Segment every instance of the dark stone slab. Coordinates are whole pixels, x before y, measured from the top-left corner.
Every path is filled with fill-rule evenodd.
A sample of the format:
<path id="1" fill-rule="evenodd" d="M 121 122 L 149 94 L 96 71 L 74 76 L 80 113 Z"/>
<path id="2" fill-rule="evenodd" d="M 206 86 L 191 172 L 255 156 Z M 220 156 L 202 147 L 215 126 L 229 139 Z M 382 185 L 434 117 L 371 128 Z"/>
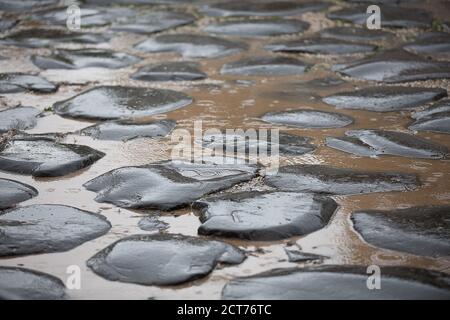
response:
<path id="1" fill-rule="evenodd" d="M 54 46 L 60 43 L 69 43 L 92 44 L 97 44 L 110 41 L 111 36 L 104 33 L 90 33 L 68 32 L 64 30 L 56 29 L 41 29 L 37 28 L 35 29 L 27 29 L 21 30 L 0 39 L 0 45 L 9 45 L 34 48 Z"/>
<path id="2" fill-rule="evenodd" d="M 426 28 L 431 26 L 433 18 L 429 12 L 422 9 L 385 5 L 380 6 L 381 16 L 381 27 L 408 28 Z M 367 5 L 359 5 L 357 6 L 353 6 L 330 12 L 327 15 L 328 18 L 334 20 L 340 20 L 366 26 L 365 25 L 367 20 L 372 13 L 367 13 Z"/>
<path id="3" fill-rule="evenodd" d="M 199 80 L 207 78 L 206 74 L 200 70 L 200 66 L 198 63 L 189 61 L 176 61 L 174 62 L 166 62 L 151 64 L 140 68 L 138 71 L 131 75 L 132 80 L 133 79 L 145 81 L 186 81 Z"/>
<path id="4" fill-rule="evenodd" d="M 379 247 L 392 250 L 405 252 L 418 255 L 434 257 L 450 256 L 450 206 L 426 206 L 424 207 L 415 207 L 388 211 L 368 210 L 353 213 L 352 218 L 355 230 L 370 244 Z"/>
<path id="5" fill-rule="evenodd" d="M 278 269 L 248 277 L 235 278 L 224 287 L 222 293 L 222 299 L 231 300 L 280 300 L 307 300 L 311 299 L 340 300 L 395 300 L 400 299 L 411 300 L 434 299 L 448 300 L 450 296 L 449 276 L 443 273 L 421 269 L 391 266 L 381 266 L 381 290 L 368 290 L 367 283 L 368 275 L 366 266 L 331 265 L 305 268 Z"/>
<path id="6" fill-rule="evenodd" d="M 202 224 L 197 231 L 201 235 L 209 235 L 259 241 L 270 241 L 290 238 L 290 237 L 306 235 L 326 226 L 337 207 L 336 203 L 330 198 L 309 194 L 290 192 L 252 192 L 233 193 L 215 196 L 197 201 L 192 206 L 200 211 L 200 220 Z"/>
<path id="7" fill-rule="evenodd" d="M 244 42 L 233 41 L 217 37 L 204 35 L 186 34 L 166 34 L 151 38 L 140 43 L 135 46 L 136 49 L 145 52 L 176 52 L 187 58 L 215 58 L 237 53 L 248 48 Z"/>
<path id="8" fill-rule="evenodd" d="M 19 203 L 30 199 L 38 195 L 38 191 L 34 188 L 28 185 L 14 180 L 4 179 L 0 178 L 0 210 L 12 207 Z"/>
<path id="9" fill-rule="evenodd" d="M 68 251 L 90 240 L 94 239 L 107 233 L 111 226 L 109 222 L 103 216 L 68 206 L 58 205 L 45 205 L 34 205 L 13 209 L 0 214 L 0 232 L 2 240 L 0 244 L 0 256 L 5 257 L 47 253 Z"/>
<path id="10" fill-rule="evenodd" d="M 410 174 L 391 172 L 363 171 L 339 168 L 322 165 L 308 165 L 291 165 L 280 167 L 276 175 L 267 175 L 265 179 L 268 185 L 283 191 L 308 192 L 328 194 L 346 195 L 378 192 L 401 191 L 409 191 L 414 189 L 421 184 L 416 175 Z"/>
<path id="11" fill-rule="evenodd" d="M 354 122 L 352 118 L 343 114 L 305 109 L 297 109 L 295 110 L 276 112 L 271 112 L 264 114 L 261 118 L 263 121 L 273 123 L 296 127 L 303 128 L 338 128 L 348 126 Z"/>
<path id="12" fill-rule="evenodd" d="M 196 20 L 195 16 L 187 13 L 177 12 L 155 11 L 138 15 L 128 19 L 124 19 L 120 22 L 113 24 L 112 30 L 129 32 L 143 34 L 147 34 L 154 33 L 181 26 L 189 24 Z"/>
<path id="13" fill-rule="evenodd" d="M 201 238 L 172 234 L 154 234 L 152 235 L 136 235 L 121 239 L 98 253 L 88 260 L 87 265 L 97 274 L 109 280 L 146 285 L 155 285 L 159 286 L 176 285 L 207 276 L 219 263 L 228 264 L 240 264 L 245 258 L 244 253 L 237 248 L 224 242 L 208 240 Z"/>
<path id="14" fill-rule="evenodd" d="M 23 12 L 27 10 L 31 10 L 47 6 L 54 5 L 58 3 L 58 0 L 19 0 L 21 1 L 13 0 L 0 0 L 0 11 L 13 12 Z"/>
<path id="15" fill-rule="evenodd" d="M 66 299 L 67 297 L 64 283 L 59 279 L 53 276 L 40 272 L 28 269 L 15 267 L 6 267 L 0 266 L 0 300 L 59 300 Z"/>
<path id="16" fill-rule="evenodd" d="M 165 89 L 142 88 L 134 87 L 108 86 L 102 86 L 93 88 L 66 100 L 54 103 L 53 107 L 54 111 L 61 116 L 101 120 L 109 120 L 148 116 L 163 113 L 181 108 L 188 105 L 192 102 L 192 98 L 181 92 Z"/>
<path id="17" fill-rule="evenodd" d="M 167 135 L 175 128 L 176 124 L 174 121 L 166 120 L 162 120 L 141 124 L 124 121 L 114 121 L 106 122 L 91 126 L 81 130 L 81 134 L 90 136 L 95 139 L 106 140 L 129 140 L 144 137 L 162 137 Z"/>
<path id="18" fill-rule="evenodd" d="M 261 37 L 300 33 L 305 31 L 310 27 L 309 23 L 295 19 L 281 19 L 265 18 L 253 19 L 247 18 L 242 20 L 230 20 L 207 25 L 203 30 L 209 33 L 223 35 L 230 35 L 244 37 Z"/>
<path id="19" fill-rule="evenodd" d="M 419 120 L 426 117 L 433 116 L 440 113 L 445 113 L 450 112 L 450 99 L 444 99 L 438 102 L 437 102 L 430 107 L 426 109 L 421 111 L 417 111 L 412 113 L 411 116 L 413 119 Z"/>
<path id="20" fill-rule="evenodd" d="M 3 32 L 8 30 L 14 27 L 19 21 L 20 20 L 4 17 L 2 17 L 0 21 L 0 32 Z"/>
<path id="21" fill-rule="evenodd" d="M 209 193 L 228 188 L 238 183 L 250 180 L 256 173 L 256 167 L 245 165 L 220 165 L 207 163 L 199 164 L 175 161 L 171 162 L 167 161 L 138 167 L 124 167 L 110 171 L 88 182 L 84 185 L 87 189 L 98 193 L 95 201 L 111 203 L 120 207 L 131 208 L 145 208 L 169 210 L 185 206 Z"/>
<path id="22" fill-rule="evenodd" d="M 265 46 L 265 49 L 276 52 L 294 52 L 316 54 L 342 54 L 365 53 L 375 51 L 376 46 L 364 43 L 360 43 L 328 38 L 311 37 L 313 38 L 309 38 L 294 40 L 283 40 L 278 42 L 274 42 Z"/>
<path id="23" fill-rule="evenodd" d="M 280 1 L 274 1 L 249 0 L 245 1 L 224 1 L 206 5 L 201 8 L 201 12 L 210 16 L 284 16 L 295 15 L 303 13 L 323 10 L 329 7 L 327 3 L 318 1 L 310 2 Z"/>
<path id="24" fill-rule="evenodd" d="M 346 152 L 362 156 L 372 156 L 391 155 L 415 158 L 432 159 L 444 159 L 448 157 L 448 149 L 443 146 L 410 134 L 399 132 L 379 130 L 353 130 L 345 132 L 345 137 L 336 138 L 332 137 L 326 138 L 326 145 L 333 148 Z"/>
<path id="25" fill-rule="evenodd" d="M 221 74 L 237 75 L 244 76 L 271 76 L 294 75 L 303 74 L 309 65 L 297 59 L 288 57 L 276 56 L 258 56 L 256 57 L 246 58 L 236 61 L 224 64 L 221 69 Z"/>
<path id="26" fill-rule="evenodd" d="M 39 110 L 33 107 L 24 107 L 20 106 L 1 110 L 0 111 L 0 133 L 9 131 L 10 130 L 24 130 L 33 128 L 36 124 L 36 117 L 40 114 Z"/>
<path id="27" fill-rule="evenodd" d="M 50 177 L 63 176 L 76 171 L 87 167 L 103 157 L 104 153 L 83 145 L 57 143 L 54 139 L 39 136 L 28 136 L 10 139 L 0 153 L 0 170 L 22 174 L 28 174 L 37 177 Z"/>
<path id="28" fill-rule="evenodd" d="M 418 53 L 432 54 L 437 53 L 450 53 L 450 34 L 445 32 L 430 32 L 420 35 L 414 42 L 404 45 L 403 48 Z"/>
<path id="29" fill-rule="evenodd" d="M 366 80 L 380 81 L 388 83 L 392 83 L 424 80 L 435 79 L 450 78 L 450 62 L 442 61 L 436 61 L 424 58 L 404 50 L 396 49 L 371 56 L 371 57 L 354 62 L 337 69 L 337 71 L 343 74 L 354 78 Z"/>
<path id="30" fill-rule="evenodd" d="M 28 91 L 33 91 L 39 93 L 51 93 L 57 91 L 58 86 L 38 76 L 31 75 L 20 73 L 0 73 L 0 93 L 18 93 Z"/>
<path id="31" fill-rule="evenodd" d="M 414 108 L 447 96 L 447 90 L 438 88 L 427 88 L 396 86 L 374 86 L 352 91 L 333 94 L 322 99 L 322 101 L 339 109 L 355 109 L 380 112 L 388 112 Z"/>
<path id="32" fill-rule="evenodd" d="M 428 131 L 440 133 L 445 133 L 450 134 L 450 99 L 446 99 L 438 102 L 429 108 L 422 111 L 412 113 L 412 118 L 416 119 L 409 127 L 410 130 L 417 131 Z"/>
<path id="33" fill-rule="evenodd" d="M 388 31 L 378 30 L 371 30 L 366 28 L 348 27 L 332 27 L 325 29 L 321 30 L 319 33 L 322 38 L 330 38 L 338 40 L 346 41 L 363 42 L 370 42 L 383 40 L 392 37 L 396 35 Z"/>
<path id="34" fill-rule="evenodd" d="M 82 49 L 78 50 L 59 50 L 48 56 L 33 55 L 30 60 L 37 66 L 42 69 L 78 69 L 92 67 L 96 67 L 114 69 L 125 67 L 136 63 L 141 60 L 138 57 L 124 53 L 116 52 L 110 50 L 96 49 Z"/>
<path id="35" fill-rule="evenodd" d="M 308 262 L 321 261 L 327 258 L 327 257 L 320 255 L 309 253 L 303 252 L 299 250 L 295 249 L 285 248 L 286 255 L 288 256 L 288 261 L 291 262 L 305 263 Z"/>

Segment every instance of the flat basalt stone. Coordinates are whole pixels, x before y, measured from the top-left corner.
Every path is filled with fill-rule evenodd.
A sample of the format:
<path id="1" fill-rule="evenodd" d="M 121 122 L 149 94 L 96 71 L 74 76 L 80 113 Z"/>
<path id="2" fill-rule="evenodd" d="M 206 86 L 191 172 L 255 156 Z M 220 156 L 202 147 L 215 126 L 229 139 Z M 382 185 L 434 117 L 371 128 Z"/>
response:
<path id="1" fill-rule="evenodd" d="M 15 0 L 0 0 L 0 11 L 13 12 L 22 12 L 26 10 L 31 10 L 33 9 L 57 4 L 59 2 L 56 0 L 23 0 L 19 1 Z"/>
<path id="2" fill-rule="evenodd" d="M 0 178 L 0 210 L 12 207 L 19 203 L 30 199 L 38 195 L 38 191 L 34 188 L 28 185 L 14 180 L 4 179 Z"/>
<path id="3" fill-rule="evenodd" d="M 417 40 L 411 43 L 404 45 L 403 48 L 418 53 L 450 53 L 450 34 L 445 32 L 431 32 L 420 35 Z"/>
<path id="4" fill-rule="evenodd" d="M 32 48 L 47 47 L 56 45 L 59 43 L 69 43 L 92 44 L 96 44 L 110 41 L 111 36 L 109 35 L 97 33 L 89 33 L 69 32 L 57 29 L 27 29 L 25 30 L 21 30 L 0 39 L 0 45 L 12 45 L 22 47 L 28 47 Z"/>
<path id="5" fill-rule="evenodd" d="M 138 227 L 143 230 L 146 231 L 162 231 L 167 229 L 171 226 L 168 223 L 158 220 L 157 217 L 152 216 L 148 216 L 143 218 L 138 222 Z"/>
<path id="6" fill-rule="evenodd" d="M 353 213 L 352 218 L 355 230 L 370 244 L 382 248 L 430 257 L 437 257 L 450 256 L 450 206 L 444 206 L 440 207 L 436 206 L 415 207 L 388 211 L 366 210 Z"/>
<path id="7" fill-rule="evenodd" d="M 317 1 L 313 2 L 307 2 L 281 1 L 270 1 L 249 0 L 241 2 L 235 1 L 227 1 L 203 6 L 200 11 L 205 14 L 211 16 L 284 16 L 295 15 L 303 13 L 323 10 L 329 7 L 329 4 Z"/>
<path id="8" fill-rule="evenodd" d="M 423 111 L 416 112 L 411 115 L 415 120 L 409 127 L 409 129 L 415 131 L 428 131 L 440 133 L 445 133 L 450 134 L 450 99 L 446 99 L 439 102 L 435 104 L 431 107 Z"/>
<path id="9" fill-rule="evenodd" d="M 141 124 L 123 121 L 116 121 L 106 122 L 85 128 L 81 130 L 81 134 L 90 136 L 95 139 L 106 140 L 129 140 L 142 137 L 162 137 L 167 135 L 174 129 L 176 124 L 175 121 L 165 120 L 164 120 Z"/>
<path id="10" fill-rule="evenodd" d="M 271 76 L 294 75 L 303 74 L 309 65 L 297 59 L 288 57 L 264 56 L 260 56 L 256 57 L 246 58 L 240 60 L 224 64 L 221 69 L 221 74 L 248 76 Z"/>
<path id="11" fill-rule="evenodd" d="M 343 74 L 354 78 L 366 80 L 380 81 L 388 83 L 392 83 L 424 80 L 435 79 L 450 78 L 450 62 L 442 61 L 436 61 L 424 58 L 404 50 L 394 49 L 345 65 L 336 70 Z"/>
<path id="12" fill-rule="evenodd" d="M 168 29 L 189 24 L 195 21 L 195 17 L 191 14 L 179 12 L 173 12 L 155 11 L 133 17 L 114 24 L 113 23 L 112 30 L 144 34 L 148 34 L 162 31 Z"/>
<path id="13" fill-rule="evenodd" d="M 109 280 L 135 284 L 163 286 L 180 284 L 207 276 L 219 264 L 240 264 L 245 258 L 244 253 L 237 248 L 224 242 L 208 240 L 201 238 L 172 234 L 155 234 L 153 235 L 135 235 L 119 240 L 101 251 L 88 260 L 87 265 L 97 274 Z"/>
<path id="14" fill-rule="evenodd" d="M 69 144 L 61 144 L 52 139 L 39 136 L 28 136 L 10 139 L 0 153 L 0 170 L 22 174 L 29 174 L 36 177 L 50 177 L 63 176 L 76 171 L 87 167 L 103 157 L 104 153 L 83 145 Z"/>
<path id="15" fill-rule="evenodd" d="M 268 185 L 282 191 L 308 192 L 328 194 L 347 195 L 377 192 L 402 191 L 409 191 L 414 189 L 421 184 L 416 174 L 410 174 L 391 172 L 363 171 L 332 167 L 323 165 L 308 165 L 292 165 L 280 167 L 276 174 L 266 176 L 265 180 Z"/>
<path id="16" fill-rule="evenodd" d="M 245 154 L 249 154 L 258 152 L 261 153 L 261 149 L 265 150 L 267 155 L 271 155 L 274 151 L 274 147 L 278 147 L 278 153 L 286 155 L 301 155 L 315 150 L 315 146 L 311 142 L 310 138 L 283 133 L 278 133 L 278 140 L 276 141 L 269 131 L 266 137 L 254 136 L 242 134 L 204 134 L 202 141 L 194 141 L 202 144 L 203 147 L 212 149 L 216 152 L 221 153 L 226 153 L 233 149 L 236 154 L 240 152 L 245 152 Z"/>
<path id="17" fill-rule="evenodd" d="M 433 18 L 427 11 L 421 9 L 384 5 L 384 4 L 380 7 L 381 15 L 381 27 L 408 28 L 426 28 L 431 26 Z M 367 13 L 367 6 L 362 5 L 360 6 L 354 6 L 327 13 L 327 17 L 332 20 L 340 20 L 366 26 L 367 21 L 371 14 L 372 13 Z"/>
<path id="18" fill-rule="evenodd" d="M 247 165 L 239 165 L 229 164 L 221 165 L 206 163 L 200 164 L 176 161 L 172 162 L 167 161 L 138 167 L 124 167 L 110 171 L 84 184 L 85 188 L 97 193 L 96 202 L 102 202 L 111 203 L 120 207 L 137 209 L 142 208 L 169 210 L 185 206 L 209 193 L 228 188 L 240 182 L 248 181 L 256 175 L 256 167 Z"/>
<path id="19" fill-rule="evenodd" d="M 0 111 L 0 133 L 9 131 L 10 130 L 22 130 L 29 129 L 33 128 L 36 124 L 36 117 L 40 114 L 39 110 L 33 107 L 24 107 L 20 106 L 6 109 Z"/>
<path id="20" fill-rule="evenodd" d="M 290 192 L 278 192 L 247 192 L 227 194 L 208 198 L 197 201 L 193 204 L 193 208 L 200 210 L 200 220 L 202 224 L 197 231 L 201 235 L 212 235 L 222 237 L 227 237 L 258 241 L 268 241 L 284 239 L 296 236 L 303 236 L 318 230 L 326 226 L 337 207 L 336 203 L 330 198 L 309 194 Z"/>
<path id="21" fill-rule="evenodd" d="M 222 38 L 204 35 L 186 34 L 167 34 L 154 37 L 137 44 L 135 48 L 144 52 L 176 52 L 187 58 L 212 58 L 224 56 L 237 53 L 243 50 L 247 49 L 247 45 L 242 42 L 233 41 Z"/>
<path id="22" fill-rule="evenodd" d="M 103 235 L 111 228 L 110 223 L 103 216 L 68 206 L 58 205 L 45 205 L 41 204 L 13 209 L 0 214 L 0 257 L 5 257 L 68 251 L 88 241 Z"/>
<path id="23" fill-rule="evenodd" d="M 0 21 L 0 32 L 2 32 L 10 29 L 14 27 L 19 21 L 19 20 L 7 18 L 6 17 L 2 17 L 2 18 Z"/>
<path id="24" fill-rule="evenodd" d="M 333 94 L 322 99 L 322 101 L 339 109 L 355 109 L 379 112 L 388 112 L 414 108 L 447 96 L 447 90 L 438 88 L 421 88 L 415 87 L 393 86 L 386 87 L 380 86 L 369 87 L 358 90 Z"/>
<path id="25" fill-rule="evenodd" d="M 59 300 L 67 298 L 64 283 L 59 279 L 48 274 L 28 269 L 15 267 L 0 267 L 0 300 L 6 299 L 7 300 Z"/>
<path id="26" fill-rule="evenodd" d="M 387 31 L 377 30 L 370 30 L 366 28 L 348 27 L 331 27 L 323 30 L 319 32 L 320 36 L 324 38 L 329 38 L 346 41 L 365 42 L 379 41 L 396 35 L 392 33 Z"/>
<path id="27" fill-rule="evenodd" d="M 448 155 L 448 149 L 443 146 L 415 136 L 406 133 L 390 131 L 376 130 L 352 130 L 346 132 L 344 137 L 335 138 L 330 136 L 326 140 L 326 145 L 333 148 L 346 152 L 362 156 L 370 156 L 391 155 L 415 158 L 432 159 L 445 159 Z"/>
<path id="28" fill-rule="evenodd" d="M 275 42 L 265 46 L 265 49 L 276 52 L 295 52 L 315 54 L 347 54 L 373 52 L 377 47 L 369 44 L 352 42 L 328 38 L 324 38 L 314 37 L 316 38 L 311 38 L 295 40 L 286 40 Z"/>
<path id="29" fill-rule="evenodd" d="M 42 69 L 78 69 L 92 67 L 98 67 L 103 68 L 116 69 L 128 66 L 138 62 L 140 58 L 129 54 L 100 49 L 81 49 L 79 50 L 60 50 L 49 56 L 41 56 L 35 55 L 31 57 L 31 61 L 37 66 Z"/>
<path id="30" fill-rule="evenodd" d="M 22 73 L 0 73 L 0 93 L 18 93 L 28 91 L 32 91 L 40 93 L 51 93 L 57 91 L 58 86 L 38 76 L 24 74 Z"/>
<path id="31" fill-rule="evenodd" d="M 342 114 L 306 109 L 298 109 L 294 110 L 277 112 L 271 112 L 264 114 L 261 118 L 263 121 L 273 123 L 296 127 L 303 128 L 338 128 L 347 126 L 353 123 L 355 121 L 350 117 Z"/>
<path id="32" fill-rule="evenodd" d="M 207 78 L 206 74 L 200 70 L 200 66 L 197 62 L 177 61 L 175 62 L 166 62 L 153 64 L 142 67 L 136 72 L 130 76 L 133 79 L 145 81 L 186 81 L 199 80 Z"/>
<path id="33" fill-rule="evenodd" d="M 243 20 L 235 20 L 220 22 L 206 26 L 203 30 L 209 33 L 215 34 L 251 37 L 273 36 L 298 33 L 306 31 L 309 27 L 309 23 L 300 20 L 292 19 L 273 19 L 269 18 L 251 19 L 248 18 Z"/>
<path id="34" fill-rule="evenodd" d="M 135 117 L 142 117 L 154 115 L 178 109 L 188 105 L 192 102 L 192 98 L 181 92 L 165 89 L 142 88 L 136 87 L 106 86 L 102 86 L 93 88 L 64 101 L 56 102 L 53 106 L 54 111 L 59 115 L 69 117 L 102 120 L 111 120 Z"/>
<path id="35" fill-rule="evenodd" d="M 450 293 L 449 276 L 444 273 L 422 269 L 392 266 L 383 266 L 381 276 L 382 290 L 368 290 L 367 283 L 367 266 L 331 265 L 314 267 L 285 269 L 277 269 L 252 276 L 232 279 L 222 290 L 222 299 L 231 300 L 310 300 L 323 300 L 396 300 L 400 299 L 411 300 L 436 299 L 446 300 L 450 299 Z"/>
<path id="36" fill-rule="evenodd" d="M 291 262 L 298 262 L 302 263 L 316 261 L 321 261 L 327 258 L 327 257 L 320 255 L 309 253 L 303 252 L 299 250 L 293 249 L 285 248 L 286 255 L 288 256 L 288 261 Z"/>

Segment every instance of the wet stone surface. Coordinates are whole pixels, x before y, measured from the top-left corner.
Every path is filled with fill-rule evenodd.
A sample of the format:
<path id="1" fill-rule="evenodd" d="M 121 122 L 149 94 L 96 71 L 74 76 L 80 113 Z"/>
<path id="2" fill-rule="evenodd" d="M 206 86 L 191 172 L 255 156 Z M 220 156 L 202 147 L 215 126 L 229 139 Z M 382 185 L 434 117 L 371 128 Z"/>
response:
<path id="1" fill-rule="evenodd" d="M 404 46 L 405 49 L 418 53 L 432 54 L 435 53 L 450 53 L 450 34 L 443 32 L 429 32 L 421 35 L 417 38 L 417 40 Z"/>
<path id="2" fill-rule="evenodd" d="M 19 106 L 2 110 L 0 110 L 0 133 L 2 133 L 11 130 L 23 130 L 33 128 L 36 124 L 37 120 L 36 117 L 40 114 L 39 110 L 33 107 L 23 107 Z"/>
<path id="3" fill-rule="evenodd" d="M 235 165 L 199 164 L 175 161 L 170 161 L 138 167 L 126 167 L 117 169 L 104 174 L 88 182 L 84 185 L 88 190 L 97 192 L 96 201 L 112 203 L 120 207 L 131 208 L 147 208 L 169 210 L 185 206 L 209 193 L 228 188 L 238 183 L 250 180 L 256 173 L 256 167 L 245 165 Z"/>
<path id="4" fill-rule="evenodd" d="M 200 211 L 200 219 L 202 223 L 198 230 L 199 235 L 208 235 L 237 238 L 247 240 L 259 240 L 264 241 L 284 239 L 296 236 L 305 235 L 320 229 L 327 224 L 337 207 L 336 203 L 331 199 L 326 197 L 290 192 L 245 192 L 221 195 L 197 201 L 192 206 Z"/>
<path id="5" fill-rule="evenodd" d="M 32 56 L 31 61 L 38 67 L 42 69 L 78 69 L 92 67 L 98 67 L 103 68 L 116 69 L 128 66 L 138 62 L 140 60 L 138 57 L 124 53 L 116 52 L 110 50 L 94 49 L 82 49 L 78 50 L 60 50 L 49 56 Z"/>
<path id="6" fill-rule="evenodd" d="M 25 74 L 21 73 L 0 73 L 0 94 L 12 93 L 16 93 L 28 91 L 32 91 L 40 93 L 52 93 L 56 91 L 58 87 L 54 84 L 48 81 L 43 78 L 38 76 Z"/>
<path id="7" fill-rule="evenodd" d="M 427 207 L 413 207 L 405 209 L 400 209 L 388 211 L 366 210 L 353 213 L 352 218 L 353 223 L 356 230 L 369 244 L 386 249 L 405 252 L 413 254 L 433 257 L 450 256 L 450 206 L 437 207 L 429 206 Z"/>
<path id="8" fill-rule="evenodd" d="M 365 59 L 359 60 L 339 68 L 338 66 L 337 71 L 347 76 L 364 80 L 370 80 L 390 83 L 394 83 L 423 80 L 436 79 L 443 79 L 450 78 L 450 63 L 446 61 L 440 61 L 427 59 L 412 53 L 399 49 L 395 49 L 379 53 Z"/>
<path id="9" fill-rule="evenodd" d="M 432 22 L 432 16 L 426 11 L 422 9 L 383 5 L 380 7 L 381 17 L 380 19 L 382 27 L 405 28 L 426 28 L 431 26 Z M 341 20 L 347 22 L 351 22 L 360 25 L 365 25 L 371 13 L 367 13 L 367 6 L 360 5 L 362 6 L 354 6 L 333 11 L 327 14 L 327 18 L 334 20 Z"/>
<path id="10" fill-rule="evenodd" d="M 197 62 L 187 61 L 177 61 L 173 62 L 168 62 L 153 64 L 142 67 L 136 72 L 131 75 L 132 79 L 144 81 L 186 81 L 201 80 L 207 78 L 207 75 L 201 71 L 200 66 Z"/>
<path id="11" fill-rule="evenodd" d="M 271 56 L 260 56 L 256 57 L 246 58 L 223 65 L 221 69 L 221 74 L 229 75 L 250 76 L 272 76 L 293 75 L 302 74 L 309 65 L 295 58 Z"/>
<path id="12" fill-rule="evenodd" d="M 323 38 L 329 38 L 346 41 L 363 42 L 371 42 L 383 40 L 394 36 L 394 34 L 390 32 L 381 30 L 370 30 L 366 28 L 350 27 L 333 27 L 322 30 L 319 34 Z"/>
<path id="13" fill-rule="evenodd" d="M 104 140 L 113 140 L 117 141 L 122 140 L 129 140 L 142 137 L 163 137 L 167 135 L 175 128 L 176 124 L 175 122 L 168 120 L 163 120 L 142 124 L 136 124 L 132 122 L 122 121 L 116 121 L 106 122 L 85 128 L 81 130 L 81 134 L 90 136 L 95 139 Z"/>
<path id="14" fill-rule="evenodd" d="M 372 156 L 389 155 L 427 159 L 442 159 L 448 157 L 448 149 L 443 146 L 410 134 L 400 132 L 377 130 L 352 130 L 346 132 L 344 137 L 337 137 L 339 138 L 329 137 L 326 140 L 326 146 L 334 148 L 346 152 L 362 156 Z"/>
<path id="15" fill-rule="evenodd" d="M 268 185 L 282 191 L 310 192 L 317 193 L 342 195 L 351 194 L 358 194 L 376 192 L 399 191 L 406 191 L 415 189 L 420 183 L 418 178 L 413 174 L 409 174 L 388 172 L 364 171 L 338 168 L 321 165 L 289 165 L 280 167 L 277 174 L 266 176 L 265 181 Z"/>
<path id="16" fill-rule="evenodd" d="M 321 261 L 327 258 L 327 257 L 310 253 L 303 252 L 299 250 L 295 249 L 285 248 L 286 255 L 288 256 L 288 261 L 290 262 L 294 262 L 303 263 L 308 262 Z"/>
<path id="17" fill-rule="evenodd" d="M 38 195 L 38 191 L 34 188 L 30 186 L 20 182 L 12 180 L 0 178 L 0 210 L 12 207 L 19 203 L 30 199 Z"/>
<path id="18" fill-rule="evenodd" d="M 15 267 L 6 267 L 0 266 L 0 300 L 57 300 L 66 299 L 67 297 L 64 284 L 61 280 L 48 274 L 28 269 Z"/>
<path id="19" fill-rule="evenodd" d="M 100 86 L 86 91 L 67 100 L 58 102 L 53 105 L 54 111 L 61 116 L 76 118 L 81 118 L 103 120 L 110 120 L 154 115 L 181 108 L 188 105 L 192 102 L 192 98 L 181 92 L 165 89 L 142 88 L 132 87 L 110 86 Z"/>
<path id="20" fill-rule="evenodd" d="M 271 43 L 264 47 L 268 50 L 276 52 L 293 52 L 317 54 L 342 54 L 365 53 L 371 52 L 375 50 L 376 46 L 368 44 L 339 40 L 337 39 L 313 37 L 315 38 L 310 38 L 295 40 L 290 40 Z"/>
<path id="21" fill-rule="evenodd" d="M 339 93 L 328 96 L 322 99 L 322 101 L 339 109 L 355 109 L 379 112 L 387 112 L 408 109 L 421 106 L 427 103 L 446 97 L 448 92 L 444 89 L 438 88 L 422 88 L 414 87 L 392 86 L 378 86 L 374 87 L 368 87 L 363 89 Z"/>
<path id="22" fill-rule="evenodd" d="M 179 284 L 207 276 L 219 263 L 228 264 L 240 264 L 245 258 L 244 253 L 237 248 L 223 242 L 207 240 L 206 239 L 172 234 L 156 234 L 154 235 L 137 235 L 122 239 L 101 251 L 88 260 L 87 264 L 94 272 L 109 280 L 147 285 L 155 285 L 162 286 Z"/>
<path id="23" fill-rule="evenodd" d="M 350 117 L 342 114 L 320 111 L 305 109 L 298 109 L 282 112 L 270 112 L 265 114 L 260 118 L 264 121 L 272 123 L 301 128 L 338 128 L 347 126 L 353 123 L 353 119 Z"/>
<path id="24" fill-rule="evenodd" d="M 212 34 L 251 37 L 278 36 L 276 35 L 294 34 L 306 31 L 310 27 L 309 23 L 300 20 L 292 19 L 278 19 L 268 18 L 250 19 L 246 19 L 225 21 L 214 24 L 210 24 L 204 28 L 204 31 Z"/>
<path id="25" fill-rule="evenodd" d="M 48 6 L 56 4 L 59 1 L 55 0 L 25 0 L 21 1 L 7 0 L 0 0 L 0 11 L 13 12 L 20 12 L 24 10 L 26 10 L 35 9 L 35 8 Z"/>
<path id="26" fill-rule="evenodd" d="M 302 13 L 323 10 L 327 8 L 328 4 L 324 2 L 306 2 L 300 3 L 293 1 L 282 1 L 276 2 L 264 0 L 263 1 L 252 0 L 243 2 L 223 1 L 201 7 L 201 12 L 207 15 L 214 16 L 285 16 L 294 15 Z"/>
<path id="27" fill-rule="evenodd" d="M 8 36 L 0 39 L 0 45 L 11 45 L 21 47 L 37 48 L 42 47 L 47 47 L 64 43 L 96 44 L 110 41 L 111 36 L 105 33 L 88 33 L 68 32 L 56 29 L 40 29 L 31 29 L 21 30 L 11 34 Z"/>
<path id="28" fill-rule="evenodd" d="M 18 20 L 5 18 L 6 17 L 2 17 L 2 19 L 0 22 L 0 32 L 3 32 L 10 29 L 15 26 L 18 22 Z"/>
<path id="29" fill-rule="evenodd" d="M 234 54 L 247 49 L 247 46 L 244 42 L 228 40 L 227 39 L 213 36 L 190 34 L 167 34 L 154 37 L 144 41 L 136 45 L 135 49 L 145 52 L 176 52 L 180 54 L 185 58 L 214 58 Z"/>
<path id="30" fill-rule="evenodd" d="M 87 167 L 103 157 L 104 153 L 83 145 L 57 143 L 54 139 L 37 136 L 25 136 L 27 137 L 12 138 L 0 152 L 0 170 L 22 174 L 32 175 L 36 177 L 52 177 L 63 176 Z"/>
<path id="31" fill-rule="evenodd" d="M 0 256 L 5 257 L 56 252 L 66 251 L 74 248 L 88 241 L 103 235 L 111 228 L 110 223 L 103 216 L 71 207 L 60 205 L 30 205 L 32 206 L 23 207 L 0 213 L 0 233 L 2 236 L 2 241 L 0 244 Z"/>
<path id="32" fill-rule="evenodd" d="M 450 134 L 450 99 L 446 99 L 436 103 L 429 108 L 422 111 L 414 112 L 411 116 L 416 120 L 410 124 L 409 129 L 415 131 L 427 131 L 441 133 L 445 133 Z"/>
<path id="33" fill-rule="evenodd" d="M 329 265 L 325 266 L 297 269 L 281 269 L 269 271 L 255 276 L 235 278 L 224 287 L 222 293 L 222 298 L 229 300 L 291 299 L 295 300 L 314 299 L 364 299 L 439 299 L 446 300 L 450 298 L 450 288 L 448 284 L 449 278 L 447 274 L 420 269 L 416 269 L 401 267 L 393 267 L 387 266 L 383 267 L 383 290 L 367 290 L 366 282 L 367 278 L 366 267 Z M 333 286 L 325 285 L 333 282 Z"/>
<path id="34" fill-rule="evenodd" d="M 177 12 L 153 11 L 155 12 L 150 12 L 124 19 L 120 22 L 113 24 L 112 30 L 144 34 L 154 33 L 189 24 L 195 21 L 195 16 L 187 13 Z"/>

